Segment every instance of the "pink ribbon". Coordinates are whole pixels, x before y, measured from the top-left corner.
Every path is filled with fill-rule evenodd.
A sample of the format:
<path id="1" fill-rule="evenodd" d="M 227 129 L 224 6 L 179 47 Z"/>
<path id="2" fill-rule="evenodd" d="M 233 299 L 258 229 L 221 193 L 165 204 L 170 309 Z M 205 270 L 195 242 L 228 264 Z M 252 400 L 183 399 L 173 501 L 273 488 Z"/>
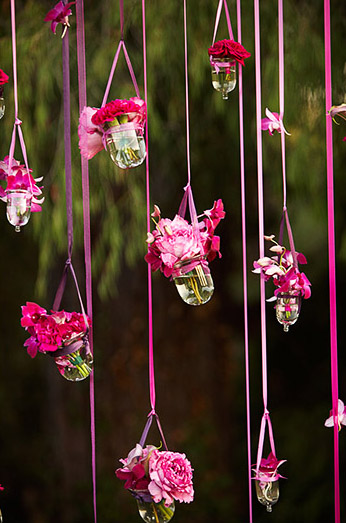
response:
<path id="1" fill-rule="evenodd" d="M 144 122 L 142 123 L 128 122 L 126 123 L 111 127 L 110 128 L 106 130 L 102 130 L 103 134 L 102 138 L 102 142 L 105 149 L 107 149 L 107 137 L 112 134 L 116 133 L 129 131 L 134 130 L 139 130 L 141 135 L 143 135 L 144 131 Z"/>
<path id="2" fill-rule="evenodd" d="M 229 35 L 230 40 L 234 40 L 231 22 L 228 6 L 226 0 L 219 0 L 216 16 L 214 29 L 212 45 L 214 45 L 221 15 L 222 5 L 224 5 L 227 23 L 227 24 Z"/>

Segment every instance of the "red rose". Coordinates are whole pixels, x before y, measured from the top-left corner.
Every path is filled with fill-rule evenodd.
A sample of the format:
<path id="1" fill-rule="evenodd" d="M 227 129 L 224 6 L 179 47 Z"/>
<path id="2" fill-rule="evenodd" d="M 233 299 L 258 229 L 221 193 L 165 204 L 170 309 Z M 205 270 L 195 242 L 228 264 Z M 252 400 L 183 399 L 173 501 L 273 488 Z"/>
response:
<path id="1" fill-rule="evenodd" d="M 250 57 L 251 55 L 241 44 L 232 40 L 228 40 L 226 39 L 215 42 L 215 44 L 208 49 L 208 53 L 213 59 L 220 58 L 229 58 L 235 60 L 242 65 L 244 65 L 244 59 Z"/>

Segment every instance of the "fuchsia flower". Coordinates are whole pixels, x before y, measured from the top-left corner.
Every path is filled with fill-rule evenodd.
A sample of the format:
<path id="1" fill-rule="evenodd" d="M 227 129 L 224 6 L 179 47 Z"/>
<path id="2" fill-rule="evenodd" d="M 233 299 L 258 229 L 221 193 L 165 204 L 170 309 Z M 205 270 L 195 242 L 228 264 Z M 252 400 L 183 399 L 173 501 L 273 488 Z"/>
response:
<path id="1" fill-rule="evenodd" d="M 47 14 L 44 21 L 51 21 L 51 29 L 54 34 L 56 34 L 56 27 L 60 22 L 64 27 L 62 38 L 63 38 L 65 34 L 68 27 L 70 27 L 68 16 L 72 15 L 71 6 L 77 2 L 73 1 L 65 5 L 60 0 Z"/>
<path id="2" fill-rule="evenodd" d="M 244 65 L 244 60 L 252 55 L 239 43 L 229 39 L 225 39 L 215 42 L 213 46 L 209 47 L 208 52 L 209 56 L 214 60 L 220 58 L 229 58 L 232 60 L 236 60 L 239 64 Z"/>
<path id="3" fill-rule="evenodd" d="M 279 478 L 284 477 L 277 473 L 277 468 L 288 460 L 278 460 L 272 451 L 270 452 L 267 458 L 261 458 L 260 465 L 258 471 L 254 469 L 255 475 L 256 473 L 255 479 L 265 482 L 275 481 Z"/>
<path id="4" fill-rule="evenodd" d="M 5 190 L 0 186 L 0 199 L 6 202 L 7 200 L 7 190 L 26 190 L 32 193 L 31 212 L 40 212 L 42 209 L 41 205 L 44 201 L 44 197 L 40 198 L 36 197 L 42 195 L 42 189 L 36 185 L 36 182 L 40 182 L 43 178 L 38 178 L 34 179 L 31 174 L 32 170 L 31 169 L 27 170 L 25 165 L 21 165 L 19 161 L 12 159 L 11 170 L 9 167 L 9 156 L 6 156 L 3 161 L 0 161 L 0 180 L 7 180 L 7 186 Z"/>
<path id="5" fill-rule="evenodd" d="M 46 310 L 35 303 L 31 302 L 27 302 L 25 306 L 22 306 L 22 311 L 21 326 L 25 328 L 31 336 L 25 341 L 24 345 L 27 349 L 28 354 L 33 358 L 36 356 L 37 352 L 54 352 L 65 344 L 71 343 L 74 339 L 86 333 L 90 324 L 90 320 L 87 316 L 87 325 L 85 321 L 84 315 L 76 312 L 56 311 L 52 311 L 49 315 Z"/>
<path id="6" fill-rule="evenodd" d="M 281 119 L 279 114 L 275 112 L 271 112 L 267 107 L 266 109 L 266 118 L 261 119 L 261 128 L 263 131 L 268 130 L 270 135 L 273 135 L 274 131 L 276 131 L 280 133 L 283 132 L 288 135 L 291 135 L 286 130 Z"/>
<path id="7" fill-rule="evenodd" d="M 342 425 L 346 426 L 346 408 L 342 400 L 338 399 L 338 409 L 337 420 L 339 429 L 340 431 L 342 427 Z M 334 425 L 334 419 L 333 410 L 331 410 L 330 413 L 330 417 L 325 421 L 324 425 L 327 427 L 333 427 Z"/>
<path id="8" fill-rule="evenodd" d="M 124 487 L 129 490 L 136 497 L 144 501 L 158 503 L 164 501 L 165 506 L 170 506 L 174 500 L 190 503 L 193 499 L 194 493 L 192 481 L 192 474 L 193 470 L 190 463 L 184 454 L 167 451 L 160 451 L 155 447 L 150 445 L 143 448 L 138 443 L 125 460 L 121 459 L 123 467 L 116 470 L 116 476 L 120 479 L 125 481 Z"/>
<path id="9" fill-rule="evenodd" d="M 155 210 L 152 216 L 159 218 L 154 231 L 148 234 L 147 242 L 148 244 L 148 252 L 144 259 L 151 265 L 153 271 L 160 270 L 167 278 L 175 275 L 177 263 L 187 261 L 197 257 L 205 257 L 208 261 L 212 261 L 218 254 L 221 258 L 220 249 L 220 238 L 214 234 L 215 228 L 225 216 L 222 200 L 218 199 L 214 204 L 213 208 L 204 212 L 205 218 L 194 226 L 188 223 L 185 219 L 178 215 L 172 220 L 165 218 L 161 218 L 159 208 L 155 205 Z"/>
<path id="10" fill-rule="evenodd" d="M 0 70 L 0 86 L 2 86 L 7 83 L 8 83 L 9 79 L 9 77 L 1 68 Z"/>
<path id="11" fill-rule="evenodd" d="M 304 273 L 299 272 L 298 268 L 294 267 L 292 253 L 284 247 L 277 244 L 274 240 L 274 235 L 269 236 L 265 236 L 265 239 L 274 243 L 270 250 L 278 254 L 270 258 L 266 257 L 261 258 L 253 262 L 254 269 L 252 272 L 256 274 L 262 274 L 266 282 L 272 279 L 274 284 L 277 288 L 274 292 L 274 297 L 267 301 L 274 301 L 279 294 L 285 294 L 291 292 L 297 292 L 307 300 L 311 295 L 310 282 Z M 307 263 L 305 256 L 301 253 L 296 252 L 297 263 L 303 264 Z"/>

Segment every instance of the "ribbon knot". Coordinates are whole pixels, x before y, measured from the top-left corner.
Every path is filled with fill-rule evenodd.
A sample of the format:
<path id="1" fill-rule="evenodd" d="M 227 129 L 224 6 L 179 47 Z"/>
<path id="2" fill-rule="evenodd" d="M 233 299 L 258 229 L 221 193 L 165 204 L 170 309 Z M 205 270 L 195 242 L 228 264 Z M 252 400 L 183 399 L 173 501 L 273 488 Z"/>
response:
<path id="1" fill-rule="evenodd" d="M 72 264 L 72 262 L 71 258 L 68 258 L 65 263 L 66 266 L 68 266 Z"/>
<path id="2" fill-rule="evenodd" d="M 156 416 L 156 412 L 154 407 L 149 413 L 147 417 L 148 417 L 148 418 L 152 416 Z"/>
<path id="3" fill-rule="evenodd" d="M 22 123 L 22 121 L 18 118 L 16 116 L 15 121 L 15 125 L 21 125 Z"/>

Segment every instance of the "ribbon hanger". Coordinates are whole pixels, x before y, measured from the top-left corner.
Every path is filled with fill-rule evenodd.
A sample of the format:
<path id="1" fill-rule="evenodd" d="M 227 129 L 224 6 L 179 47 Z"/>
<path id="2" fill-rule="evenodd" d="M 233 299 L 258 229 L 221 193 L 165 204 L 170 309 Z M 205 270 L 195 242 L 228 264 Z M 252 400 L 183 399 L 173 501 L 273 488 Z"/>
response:
<path id="1" fill-rule="evenodd" d="M 216 16 L 214 30 L 213 36 L 212 45 L 214 45 L 219 24 L 223 4 L 224 6 L 226 16 L 227 24 L 229 35 L 230 40 L 234 40 L 231 22 L 229 11 L 227 3 L 227 0 L 219 0 Z"/>

